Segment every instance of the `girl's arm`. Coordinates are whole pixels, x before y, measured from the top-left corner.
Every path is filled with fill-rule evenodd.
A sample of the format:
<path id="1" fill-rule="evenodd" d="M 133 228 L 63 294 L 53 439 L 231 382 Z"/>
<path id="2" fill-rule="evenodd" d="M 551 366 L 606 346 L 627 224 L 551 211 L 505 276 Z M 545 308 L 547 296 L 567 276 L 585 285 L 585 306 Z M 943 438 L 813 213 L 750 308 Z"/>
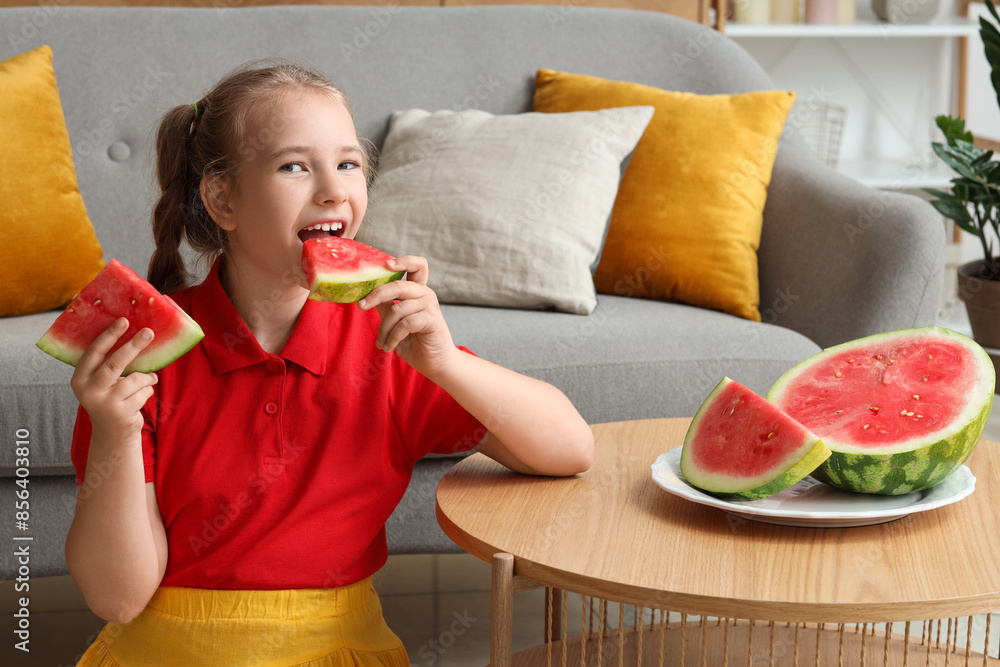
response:
<path id="1" fill-rule="evenodd" d="M 534 475 L 567 476 L 587 471 L 593 462 L 593 433 L 565 395 L 550 384 L 525 376 L 452 348 L 456 350 L 453 360 L 445 365 L 441 373 L 431 378 L 485 425 L 489 431 L 478 450 L 514 471 Z"/>
<path id="2" fill-rule="evenodd" d="M 121 319 L 96 339 L 78 363 L 71 385 L 81 404 L 90 416 L 93 428 L 84 483 L 78 489 L 76 511 L 67 537 L 65 553 L 70 572 L 93 613 L 111 622 L 126 624 L 141 612 L 162 580 L 167 560 L 166 537 L 156 500 L 154 483 L 145 483 L 141 444 L 142 417 L 139 411 L 153 392 L 154 374 L 134 373 L 119 379 L 121 372 L 152 339 L 141 332 L 112 355 L 105 356 L 128 326 Z"/>
<path id="3" fill-rule="evenodd" d="M 553 386 L 464 353 L 455 347 L 434 293 L 426 285 L 428 264 L 424 258 L 409 256 L 389 261 L 389 269 L 407 271 L 407 279 L 380 286 L 359 304 L 362 309 L 377 308 L 382 320 L 376 345 L 387 352 L 395 350 L 403 360 L 447 391 L 455 400 L 490 430 L 478 449 L 510 469 L 527 474 L 565 476 L 587 471 L 593 462 L 593 433 L 565 395 Z"/>

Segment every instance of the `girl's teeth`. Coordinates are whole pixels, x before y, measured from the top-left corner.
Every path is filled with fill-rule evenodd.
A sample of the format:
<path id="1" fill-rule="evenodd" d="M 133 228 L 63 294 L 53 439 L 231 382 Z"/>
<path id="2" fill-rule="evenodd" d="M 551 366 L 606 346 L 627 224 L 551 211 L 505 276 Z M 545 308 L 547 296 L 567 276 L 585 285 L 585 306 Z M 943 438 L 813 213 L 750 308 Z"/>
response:
<path id="1" fill-rule="evenodd" d="M 317 224 L 310 227 L 306 228 L 306 231 L 318 230 L 327 231 L 334 231 L 339 230 L 343 228 L 343 223 L 320 223 L 322 224 Z"/>

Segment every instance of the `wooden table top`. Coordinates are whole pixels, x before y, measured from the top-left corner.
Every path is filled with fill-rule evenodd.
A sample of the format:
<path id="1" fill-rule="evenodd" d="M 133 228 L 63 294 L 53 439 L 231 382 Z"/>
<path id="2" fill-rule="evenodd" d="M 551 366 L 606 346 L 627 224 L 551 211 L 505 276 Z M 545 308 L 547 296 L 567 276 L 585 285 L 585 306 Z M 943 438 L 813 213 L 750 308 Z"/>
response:
<path id="1" fill-rule="evenodd" d="M 437 489 L 437 518 L 445 533 L 466 551 L 489 563 L 501 551 L 515 555 L 515 575 L 575 592 L 648 607 L 749 619 L 816 622 L 870 622 L 954 617 L 1000 611 L 1000 444 L 983 440 L 966 463 L 977 477 L 976 492 L 957 503 L 878 525 L 846 528 L 789 527 L 747 520 L 669 494 L 652 480 L 650 466 L 658 455 L 682 444 L 690 419 L 658 419 L 595 425 L 595 463 L 587 473 L 567 478 L 538 477 L 517 474 L 479 453 L 461 461 L 444 476 Z"/>

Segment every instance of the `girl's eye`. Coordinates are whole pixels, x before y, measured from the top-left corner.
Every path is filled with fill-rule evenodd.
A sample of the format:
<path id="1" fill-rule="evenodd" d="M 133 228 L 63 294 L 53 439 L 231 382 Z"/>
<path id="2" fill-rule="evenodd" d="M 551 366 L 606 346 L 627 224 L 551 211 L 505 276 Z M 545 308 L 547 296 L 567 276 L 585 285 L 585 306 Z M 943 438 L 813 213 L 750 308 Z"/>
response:
<path id="1" fill-rule="evenodd" d="M 278 170 L 294 173 L 303 171 L 303 167 L 302 163 L 297 162 L 293 162 L 281 166 Z"/>
<path id="2" fill-rule="evenodd" d="M 360 164 L 356 161 L 347 161 L 339 164 L 339 169 L 351 170 L 352 169 L 360 168 Z"/>

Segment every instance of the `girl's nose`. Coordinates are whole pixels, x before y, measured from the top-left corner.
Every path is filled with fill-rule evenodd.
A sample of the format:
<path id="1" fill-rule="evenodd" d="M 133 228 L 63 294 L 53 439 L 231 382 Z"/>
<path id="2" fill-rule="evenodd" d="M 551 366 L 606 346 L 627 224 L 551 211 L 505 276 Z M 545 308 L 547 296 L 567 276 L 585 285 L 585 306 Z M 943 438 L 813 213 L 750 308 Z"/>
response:
<path id="1" fill-rule="evenodd" d="M 348 189 L 336 172 L 325 176 L 319 180 L 316 195 L 317 202 L 324 205 L 333 204 L 338 204 L 344 202 L 348 196 Z"/>

